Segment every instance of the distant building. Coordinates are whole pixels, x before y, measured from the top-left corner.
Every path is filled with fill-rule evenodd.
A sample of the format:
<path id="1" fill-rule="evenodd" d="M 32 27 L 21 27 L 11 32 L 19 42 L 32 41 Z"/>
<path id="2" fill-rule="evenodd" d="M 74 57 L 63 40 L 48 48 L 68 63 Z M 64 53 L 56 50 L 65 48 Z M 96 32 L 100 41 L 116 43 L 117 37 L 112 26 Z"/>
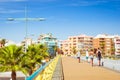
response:
<path id="1" fill-rule="evenodd" d="M 78 50 L 84 50 L 93 48 L 93 37 L 91 36 L 83 35 L 79 35 L 77 36 L 69 36 L 67 40 L 63 40 L 61 43 L 61 48 L 64 53 L 72 54 L 73 53 L 73 49 L 77 51 Z"/>
<path id="2" fill-rule="evenodd" d="M 120 36 L 116 35 L 115 37 L 114 35 L 114 39 L 115 49 L 115 55 L 120 55 Z"/>
<path id="3" fill-rule="evenodd" d="M 21 43 L 21 47 L 22 45 L 23 47 L 24 52 L 26 48 L 27 50 L 28 46 L 30 46 L 32 43 L 32 39 L 30 38 L 26 38 L 28 39 L 24 39 Z"/>
<path id="4" fill-rule="evenodd" d="M 60 44 L 62 52 L 65 54 L 66 54 L 70 53 L 69 46 L 69 40 L 65 40 L 60 42 L 62 43 Z"/>
<path id="5" fill-rule="evenodd" d="M 53 37 L 51 33 L 47 33 L 49 34 L 43 34 L 39 36 L 38 41 L 39 44 L 44 44 L 49 48 L 48 52 L 49 52 L 51 56 L 55 56 L 56 53 L 55 52 L 54 48 L 58 46 L 58 43 L 57 38 Z"/>
<path id="6" fill-rule="evenodd" d="M 15 45 L 17 44 L 14 42 L 15 41 L 4 39 L 0 39 L 0 48 L 4 46 Z"/>
<path id="7" fill-rule="evenodd" d="M 103 54 L 108 55 L 114 54 L 114 50 L 113 52 L 114 48 L 114 40 L 113 36 L 108 35 L 104 34 L 101 34 L 97 35 L 95 38 L 94 36 L 93 43 L 93 47 L 97 49 L 100 48 L 101 49 Z"/>
<path id="8" fill-rule="evenodd" d="M 7 44 L 6 42 L 5 46 L 13 45 L 17 45 L 16 44 L 15 42 L 11 40 L 7 40 Z"/>

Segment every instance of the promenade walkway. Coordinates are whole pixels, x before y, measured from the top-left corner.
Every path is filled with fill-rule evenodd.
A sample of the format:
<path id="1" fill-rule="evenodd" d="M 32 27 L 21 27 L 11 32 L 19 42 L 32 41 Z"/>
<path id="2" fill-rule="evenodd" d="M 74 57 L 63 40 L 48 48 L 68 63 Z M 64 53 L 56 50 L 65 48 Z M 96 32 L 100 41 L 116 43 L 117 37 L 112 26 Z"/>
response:
<path id="1" fill-rule="evenodd" d="M 118 72 L 116 72 L 112 70 L 97 66 L 98 65 L 94 65 L 93 68 L 89 63 L 82 61 L 80 62 L 82 63 L 78 63 L 77 59 L 70 57 L 65 56 L 63 57 L 62 58 L 63 69 L 64 75 L 64 80 L 120 80 L 120 73 Z"/>

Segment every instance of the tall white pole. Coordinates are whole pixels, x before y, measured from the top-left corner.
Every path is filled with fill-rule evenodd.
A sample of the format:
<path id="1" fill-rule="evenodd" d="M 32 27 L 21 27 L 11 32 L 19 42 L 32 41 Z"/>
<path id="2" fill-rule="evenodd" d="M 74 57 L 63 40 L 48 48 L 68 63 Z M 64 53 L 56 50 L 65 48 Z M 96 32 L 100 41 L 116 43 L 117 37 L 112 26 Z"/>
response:
<path id="1" fill-rule="evenodd" d="M 44 18 L 28 18 L 27 11 L 27 6 L 25 6 L 25 14 L 24 12 L 25 18 L 7 18 L 8 21 L 20 20 L 24 20 L 25 22 L 25 54 L 27 52 L 27 48 L 28 44 L 27 43 L 28 31 L 27 26 L 28 28 L 28 20 L 33 20 L 40 21 L 44 21 L 46 19 Z"/>
<path id="2" fill-rule="evenodd" d="M 25 29 L 26 27 L 25 32 L 25 54 L 27 51 L 27 21 L 28 23 L 27 14 L 27 7 L 25 5 Z"/>

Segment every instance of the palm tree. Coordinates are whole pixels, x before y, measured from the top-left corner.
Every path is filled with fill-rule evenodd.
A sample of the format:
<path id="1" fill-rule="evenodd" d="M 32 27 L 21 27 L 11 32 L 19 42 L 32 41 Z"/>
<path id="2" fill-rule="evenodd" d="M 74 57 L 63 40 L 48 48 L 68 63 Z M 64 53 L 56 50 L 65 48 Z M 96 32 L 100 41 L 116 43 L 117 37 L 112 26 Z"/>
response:
<path id="1" fill-rule="evenodd" d="M 46 59 L 44 60 L 49 61 L 50 57 L 50 54 L 48 50 L 49 50 L 48 46 L 44 44 L 42 44 L 38 45 L 39 52 L 38 50 L 39 54 L 39 55 L 43 56 L 43 59 Z"/>
<path id="2" fill-rule="evenodd" d="M 4 39 L 0 40 L 0 42 L 2 45 L 2 47 L 5 46 L 6 40 L 7 39 Z"/>
<path id="3" fill-rule="evenodd" d="M 48 55 L 48 53 L 46 53 L 47 49 L 45 46 L 41 45 L 37 45 L 33 44 L 33 45 L 28 46 L 28 48 L 25 58 L 24 56 L 24 61 L 22 61 L 22 64 L 25 64 L 23 65 L 28 71 L 30 76 L 33 72 L 35 71 L 33 70 L 37 67 L 36 66 L 41 64 L 41 60 L 45 58 L 44 57 Z"/>
<path id="4" fill-rule="evenodd" d="M 76 54 L 77 51 L 75 47 L 73 47 L 72 50 L 73 54 Z"/>
<path id="5" fill-rule="evenodd" d="M 58 47 L 55 45 L 56 46 L 52 46 L 55 52 L 56 52 Z"/>
<path id="6" fill-rule="evenodd" d="M 115 48 L 114 45 L 111 49 L 111 55 L 115 54 Z"/>
<path id="7" fill-rule="evenodd" d="M 0 50 L 1 54 L 0 59 L 0 65 L 1 63 L 0 67 L 0 71 L 4 71 L 3 72 L 7 71 L 11 71 L 11 76 L 12 80 L 16 80 L 16 71 L 20 70 L 24 72 L 25 74 L 26 72 L 26 71 L 23 67 L 22 69 L 21 62 L 24 55 L 23 50 L 22 52 L 22 47 L 18 47 L 15 45 L 9 45 L 11 46 L 4 47 Z"/>
<path id="8" fill-rule="evenodd" d="M 105 52 L 105 42 L 101 42 L 100 45 L 101 51 L 102 49 L 102 54 L 105 55 L 106 55 Z"/>
<path id="9" fill-rule="evenodd" d="M 44 57 L 44 58 L 50 55 L 48 53 L 48 49 L 47 45 L 39 44 L 41 45 L 37 45 L 38 49 L 37 47 L 39 54 L 40 55 Z"/>
<path id="10" fill-rule="evenodd" d="M 53 57 L 57 56 L 56 55 L 56 53 L 58 48 L 55 44 L 54 46 L 51 46 L 51 50 L 53 51 Z"/>

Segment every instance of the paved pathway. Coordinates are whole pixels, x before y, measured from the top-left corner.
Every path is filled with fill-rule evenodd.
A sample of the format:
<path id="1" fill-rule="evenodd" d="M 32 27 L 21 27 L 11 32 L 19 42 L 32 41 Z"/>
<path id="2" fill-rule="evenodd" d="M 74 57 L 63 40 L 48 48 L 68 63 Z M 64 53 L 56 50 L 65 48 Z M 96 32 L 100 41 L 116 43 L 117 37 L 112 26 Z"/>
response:
<path id="1" fill-rule="evenodd" d="M 90 64 L 83 61 L 80 63 L 78 63 L 77 59 L 69 57 L 65 57 L 67 56 L 63 57 L 62 58 L 63 68 L 64 76 L 64 80 L 120 80 L 120 73 L 114 71 L 101 67 L 100 67 L 96 65 L 93 66 L 93 68 Z"/>
<path id="2" fill-rule="evenodd" d="M 52 80 L 64 80 L 63 71 L 62 73 L 63 69 L 62 71 L 63 68 L 61 64 L 61 58 L 59 59 L 54 72 L 52 78 Z"/>

